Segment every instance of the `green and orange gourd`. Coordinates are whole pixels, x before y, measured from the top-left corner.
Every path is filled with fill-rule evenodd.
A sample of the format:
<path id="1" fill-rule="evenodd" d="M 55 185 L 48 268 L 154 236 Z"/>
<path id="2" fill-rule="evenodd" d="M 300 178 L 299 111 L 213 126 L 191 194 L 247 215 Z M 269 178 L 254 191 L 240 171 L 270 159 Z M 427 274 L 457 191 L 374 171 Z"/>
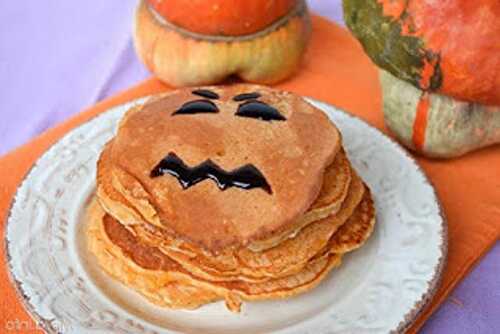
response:
<path id="1" fill-rule="evenodd" d="M 309 39 L 311 29 L 308 11 L 304 0 L 260 0 L 244 1 L 222 0 L 140 0 L 136 13 L 134 33 L 135 46 L 139 57 L 148 68 L 162 80 L 174 86 L 181 86 L 211 84 L 219 82 L 230 76 L 235 75 L 246 81 L 267 84 L 275 83 L 289 76 L 297 69 Z"/>
<path id="2" fill-rule="evenodd" d="M 454 157 L 485 146 L 500 142 L 500 0 L 448 0 L 444 1 L 412 0 L 343 0 L 345 22 L 350 30 L 361 43 L 366 53 L 379 68 L 383 95 L 384 116 L 386 124 L 403 144 L 426 155 L 436 157 Z"/>

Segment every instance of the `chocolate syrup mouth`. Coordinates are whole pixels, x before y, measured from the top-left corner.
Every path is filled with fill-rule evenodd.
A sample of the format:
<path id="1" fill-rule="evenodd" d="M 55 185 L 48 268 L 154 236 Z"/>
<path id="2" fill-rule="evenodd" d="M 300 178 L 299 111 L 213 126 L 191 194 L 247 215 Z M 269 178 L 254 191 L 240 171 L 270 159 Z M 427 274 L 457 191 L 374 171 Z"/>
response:
<path id="1" fill-rule="evenodd" d="M 154 178 L 162 176 L 166 174 L 173 176 L 178 180 L 183 189 L 187 189 L 192 186 L 207 179 L 214 181 L 220 190 L 223 191 L 231 187 L 241 188 L 247 190 L 255 188 L 261 188 L 271 195 L 272 193 L 271 188 L 263 174 L 252 164 L 247 164 L 231 171 L 226 171 L 209 159 L 198 165 L 193 167 L 187 166 L 175 153 L 169 153 L 166 157 L 159 162 L 150 172 L 150 177 Z"/>

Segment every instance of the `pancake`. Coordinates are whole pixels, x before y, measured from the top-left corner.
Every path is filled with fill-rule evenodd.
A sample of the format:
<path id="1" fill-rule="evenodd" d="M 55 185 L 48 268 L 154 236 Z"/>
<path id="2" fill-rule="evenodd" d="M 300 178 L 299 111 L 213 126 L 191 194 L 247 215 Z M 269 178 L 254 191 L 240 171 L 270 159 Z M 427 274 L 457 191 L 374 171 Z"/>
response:
<path id="1" fill-rule="evenodd" d="M 105 213 L 97 202 L 93 200 L 89 209 L 87 223 L 87 245 L 89 249 L 95 256 L 100 266 L 110 275 L 139 292 L 152 302 L 158 305 L 174 308 L 184 308 L 193 309 L 207 303 L 222 299 L 226 299 L 226 304 L 232 311 L 239 311 L 240 300 L 258 300 L 290 297 L 308 291 L 317 285 L 326 275 L 329 271 L 340 264 L 341 256 L 333 254 L 324 254 L 310 261 L 304 269 L 297 274 L 261 283 L 254 284 L 243 282 L 212 282 L 195 278 L 186 271 L 177 263 L 154 248 L 140 243 L 133 234 L 127 228 Z"/>
<path id="2" fill-rule="evenodd" d="M 195 276 L 214 281 L 222 281 L 241 280 L 251 282 L 259 282 L 294 274 L 303 269 L 309 260 L 318 254 L 327 244 L 334 233 L 353 213 L 362 199 L 365 190 L 361 180 L 353 170 L 353 180 L 346 199 L 343 203 L 341 210 L 335 215 L 322 219 L 307 226 L 293 237 L 286 240 L 274 247 L 261 252 L 254 252 L 245 247 L 235 251 L 227 251 L 215 256 L 165 237 L 156 229 L 148 229 L 141 225 L 134 225 L 129 227 L 142 242 L 157 248 L 180 264 Z"/>
<path id="3" fill-rule="evenodd" d="M 374 228 L 376 222 L 374 202 L 368 187 L 358 208 L 345 224 L 343 224 L 333 236 L 329 243 L 328 248 L 329 246 L 331 252 L 341 254 L 352 251 L 362 246 L 370 236 Z"/>
<path id="4" fill-rule="evenodd" d="M 147 102 L 130 109 L 120 121 L 116 135 L 103 149 L 97 164 L 97 192 L 88 209 L 86 220 L 87 247 L 100 267 L 111 276 L 144 296 L 154 304 L 172 308 L 194 309 L 208 303 L 224 299 L 228 309 L 239 313 L 242 301 L 263 300 L 290 297 L 312 289 L 334 268 L 339 265 L 344 254 L 362 246 L 372 233 L 375 222 L 375 209 L 370 191 L 352 167 L 343 149 L 340 133 L 324 114 L 296 95 L 259 86 L 242 84 L 225 87 L 188 88 L 151 97 Z"/>
<path id="5" fill-rule="evenodd" d="M 111 165 L 109 157 L 112 141 L 104 149 L 99 160 L 97 177 L 98 189 L 97 194 L 102 205 L 108 212 L 122 223 L 129 225 L 146 222 L 158 227 L 172 235 L 161 223 L 157 214 L 157 210 L 151 203 L 148 195 L 142 186 L 122 170 Z M 265 240 L 258 240 L 247 246 L 253 251 L 262 251 L 275 246 L 284 240 L 296 234 L 303 228 L 313 222 L 337 213 L 346 197 L 352 177 L 352 171 L 348 160 L 344 152 L 340 151 L 336 156 L 333 162 L 325 171 L 321 191 L 309 210 L 288 228 Z M 131 191 L 125 188 L 122 183 L 135 184 Z"/>
<path id="6" fill-rule="evenodd" d="M 118 181 L 106 180 L 124 196 L 141 215 L 154 225 L 160 225 L 175 237 L 180 237 L 209 251 L 216 252 L 231 246 L 238 247 L 245 246 L 257 240 L 266 240 L 283 231 L 289 233 L 311 206 L 320 193 L 325 169 L 331 165 L 341 146 L 340 133 L 326 115 L 296 95 L 253 85 L 235 85 L 226 87 L 204 87 L 219 95 L 218 99 L 201 98 L 193 93 L 193 89 L 183 89 L 151 99 L 140 108 L 131 109 L 121 123 L 117 134 L 109 148 L 109 160 Z M 172 163 L 173 158 L 184 171 L 176 176 L 164 175 L 163 163 Z M 235 96 L 242 93 L 259 93 L 257 98 L 245 101 L 235 101 Z M 203 174 L 193 186 L 194 179 L 178 181 L 179 175 L 193 175 L 189 170 Z M 251 189 L 243 189 L 241 179 L 246 180 L 244 172 L 259 176 L 252 178 Z M 216 174 L 229 182 L 222 184 L 221 179 L 213 180 Z M 206 174 L 207 166 L 216 173 Z"/>

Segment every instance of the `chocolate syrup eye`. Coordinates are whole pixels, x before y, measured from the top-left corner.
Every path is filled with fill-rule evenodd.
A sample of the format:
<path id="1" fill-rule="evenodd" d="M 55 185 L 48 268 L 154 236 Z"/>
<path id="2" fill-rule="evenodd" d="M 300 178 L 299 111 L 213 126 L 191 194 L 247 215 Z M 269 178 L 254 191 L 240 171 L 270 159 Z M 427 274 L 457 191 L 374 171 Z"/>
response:
<path id="1" fill-rule="evenodd" d="M 193 95 L 197 95 L 205 98 L 212 99 L 219 99 L 219 95 L 216 93 L 212 91 L 204 89 L 199 89 L 192 91 L 192 93 Z"/>
<path id="2" fill-rule="evenodd" d="M 260 119 L 266 121 L 276 120 L 279 121 L 285 121 L 286 119 L 277 109 L 263 102 L 255 100 L 250 100 L 238 106 L 238 110 L 235 115 L 242 117 L 247 117 Z"/>
<path id="3" fill-rule="evenodd" d="M 245 93 L 237 95 L 233 97 L 233 101 L 239 102 L 247 100 L 256 99 L 262 96 L 260 94 L 256 92 L 251 92 L 253 93 Z"/>
<path id="4" fill-rule="evenodd" d="M 218 113 L 219 109 L 217 107 L 212 101 L 206 100 L 196 100 L 194 101 L 190 101 L 181 106 L 178 110 L 173 113 L 172 116 L 184 114 L 210 113 Z"/>

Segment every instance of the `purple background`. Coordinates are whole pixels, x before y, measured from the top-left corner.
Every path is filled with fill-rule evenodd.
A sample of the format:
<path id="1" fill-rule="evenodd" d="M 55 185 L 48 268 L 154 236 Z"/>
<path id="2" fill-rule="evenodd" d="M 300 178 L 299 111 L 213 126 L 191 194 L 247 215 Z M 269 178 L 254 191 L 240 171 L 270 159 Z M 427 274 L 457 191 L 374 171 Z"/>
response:
<path id="1" fill-rule="evenodd" d="M 12 1 L 2 0 L 0 6 L 0 155 L 23 143 L 48 128 L 87 107 L 121 90 L 129 87 L 147 77 L 148 73 L 135 57 L 131 37 L 131 25 L 135 0 L 89 0 L 83 1 L 41 0 Z M 423 333 L 500 333 L 500 246 L 498 242 L 493 249 L 458 287 L 424 327 Z M 309 3 L 313 10 L 338 22 L 342 21 L 340 0 L 310 0 Z"/>

